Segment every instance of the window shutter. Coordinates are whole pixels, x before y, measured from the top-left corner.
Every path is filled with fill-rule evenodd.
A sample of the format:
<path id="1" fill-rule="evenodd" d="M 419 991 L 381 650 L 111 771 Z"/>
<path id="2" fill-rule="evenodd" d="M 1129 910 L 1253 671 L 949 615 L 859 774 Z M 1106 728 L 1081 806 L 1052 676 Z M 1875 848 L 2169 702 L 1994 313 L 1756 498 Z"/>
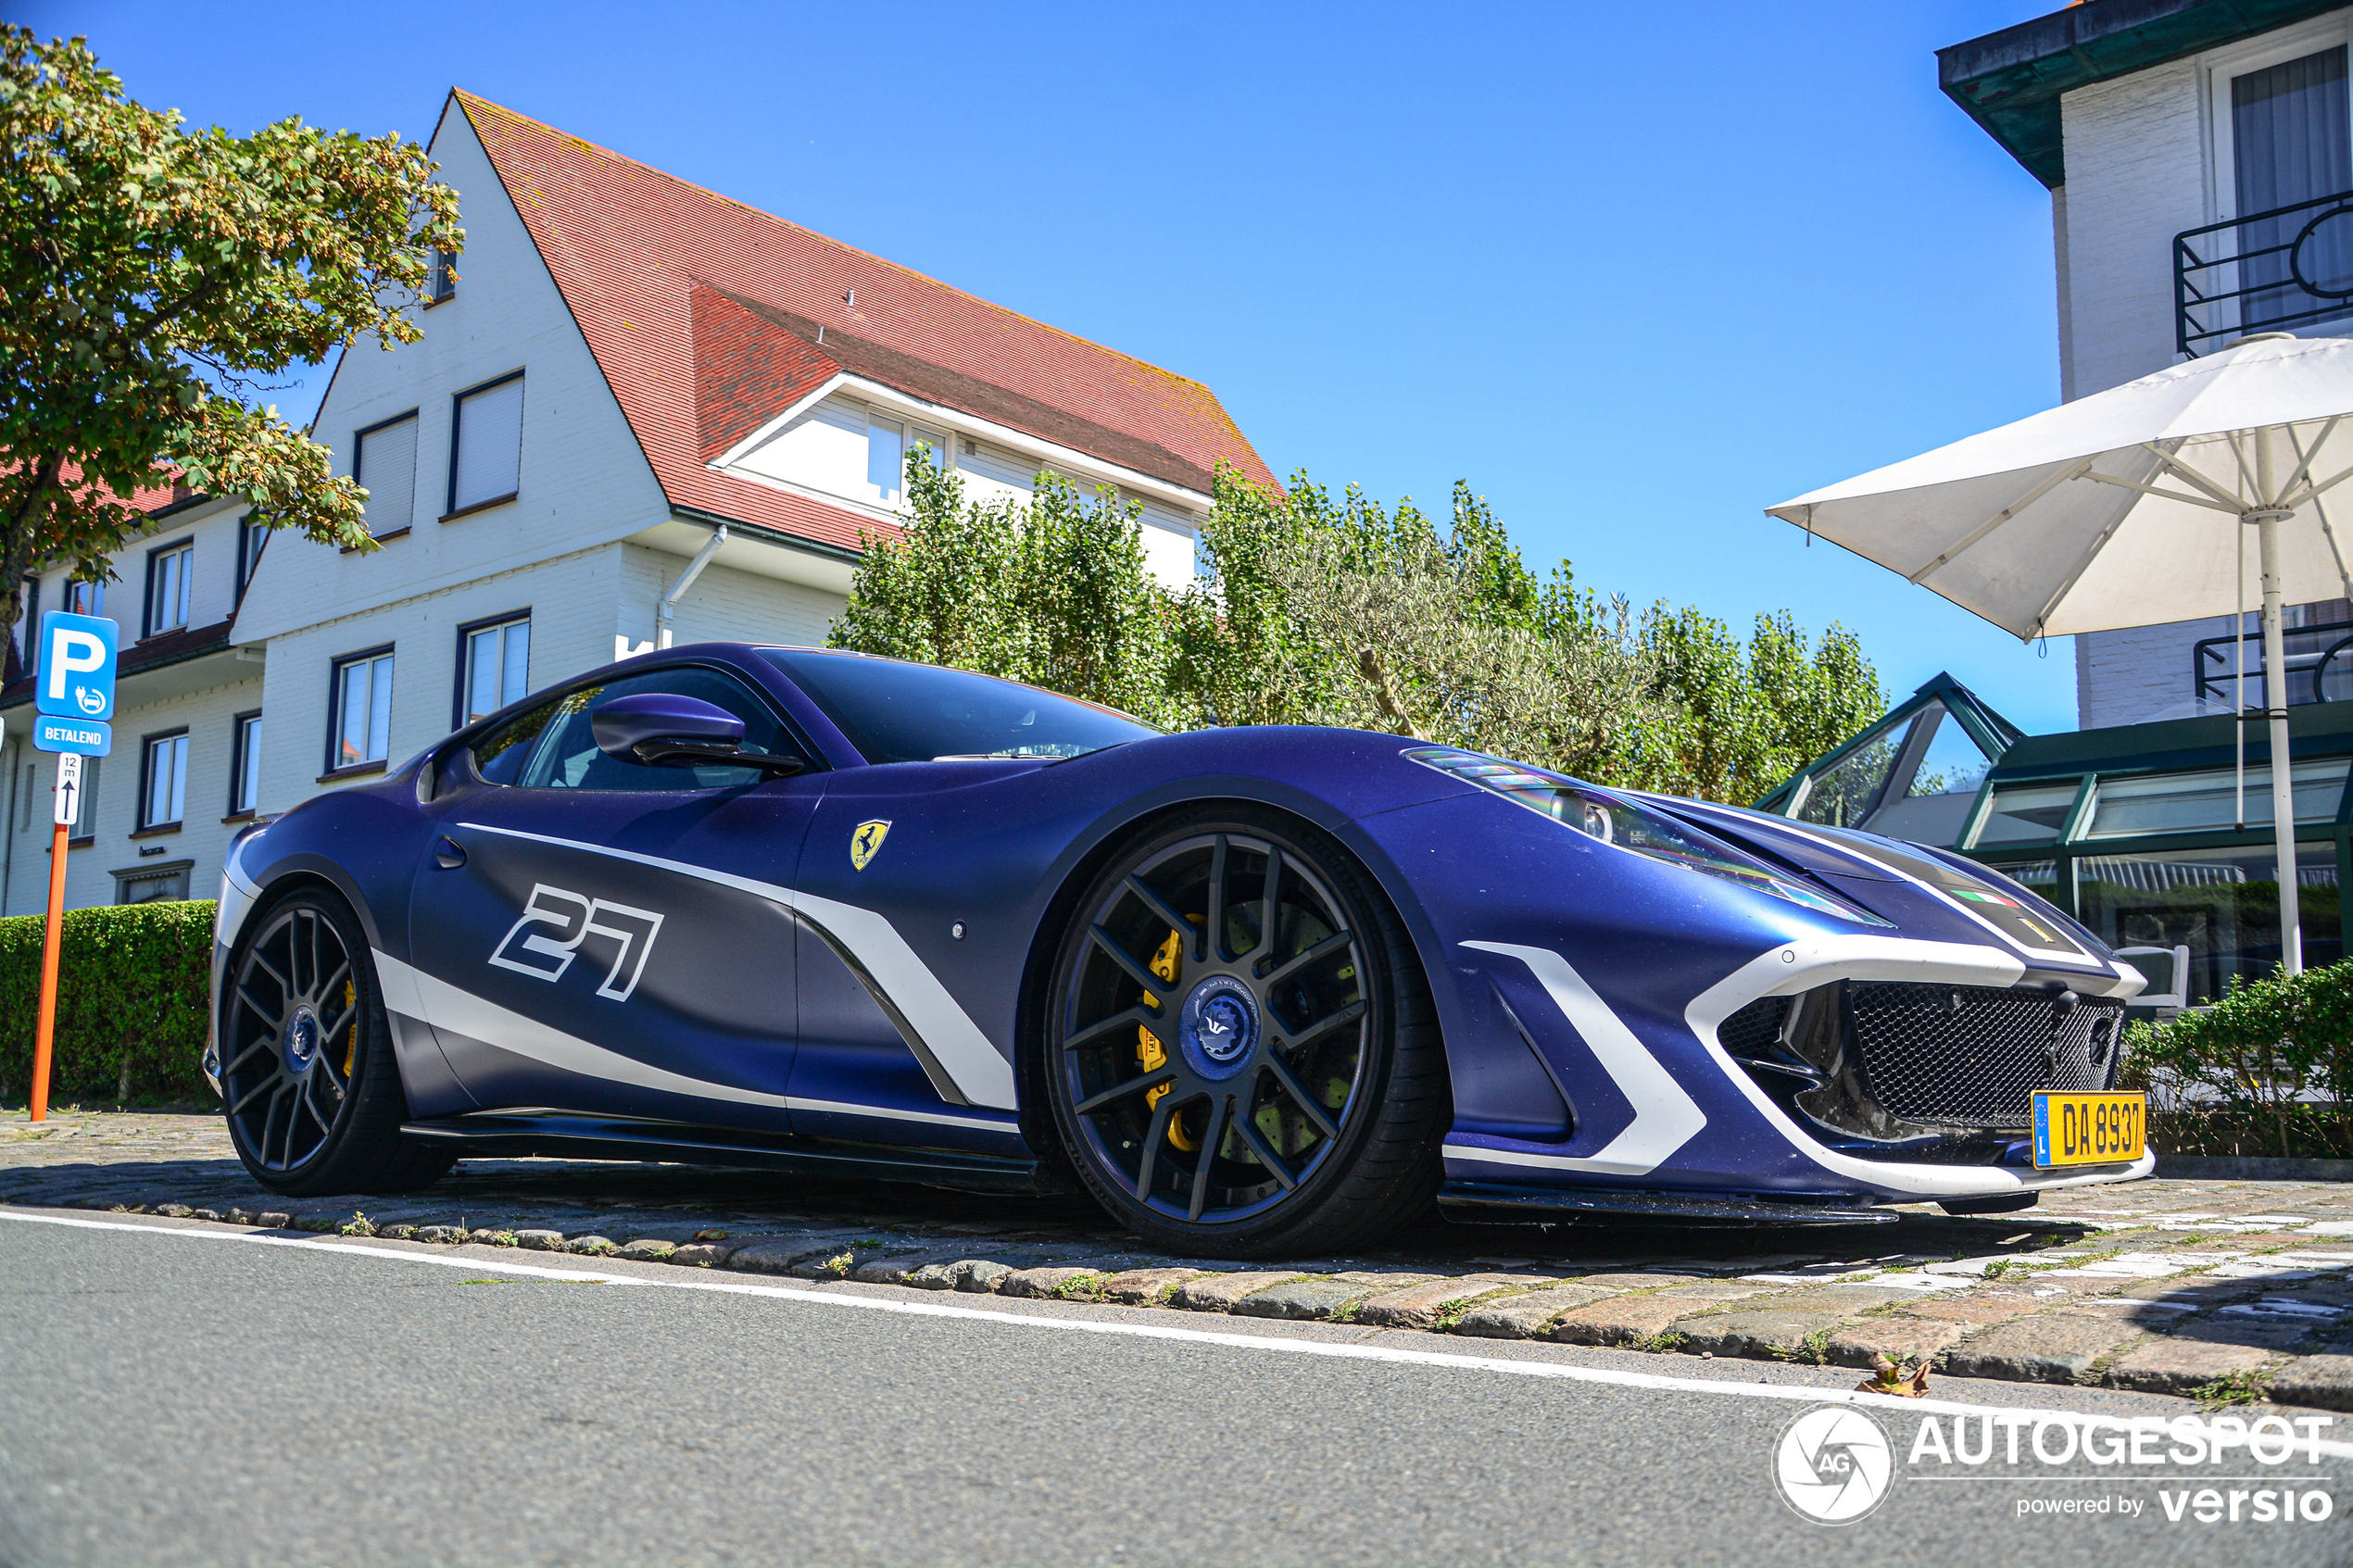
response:
<path id="1" fill-rule="evenodd" d="M 523 379 L 519 377 L 467 396 L 459 402 L 450 510 L 454 512 L 516 494 L 519 488 L 521 425 L 523 403 Z"/>
<path id="2" fill-rule="evenodd" d="M 412 417 L 361 435 L 354 476 L 370 494 L 364 510 L 370 533 L 380 535 L 412 525 L 418 421 Z"/>

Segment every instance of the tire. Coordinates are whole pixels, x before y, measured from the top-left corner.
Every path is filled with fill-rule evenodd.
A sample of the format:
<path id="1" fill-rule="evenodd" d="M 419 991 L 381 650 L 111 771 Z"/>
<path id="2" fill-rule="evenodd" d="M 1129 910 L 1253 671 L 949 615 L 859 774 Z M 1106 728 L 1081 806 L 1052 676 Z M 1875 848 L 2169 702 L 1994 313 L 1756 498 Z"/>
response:
<path id="1" fill-rule="evenodd" d="M 408 1109 L 368 941 L 346 902 L 331 891 L 302 888 L 269 905 L 250 920 L 227 966 L 228 995 L 221 1004 L 220 1030 L 224 1110 L 233 1141 L 248 1173 L 266 1188 L 295 1198 L 344 1193 L 389 1194 L 419 1190 L 447 1173 L 455 1155 L 401 1137 Z"/>
<path id="2" fill-rule="evenodd" d="M 1057 1134 L 1082 1183 L 1103 1208 L 1140 1237 L 1180 1255 L 1271 1259 L 1349 1248 L 1417 1218 L 1430 1207 L 1441 1175 L 1439 1147 L 1449 1103 L 1441 1036 L 1423 972 L 1399 918 L 1354 859 L 1326 834 L 1271 809 L 1224 806 L 1187 812 L 1120 847 L 1081 897 L 1059 945 L 1038 1047 Z M 1269 931 L 1265 917 L 1270 868 L 1277 915 Z"/>

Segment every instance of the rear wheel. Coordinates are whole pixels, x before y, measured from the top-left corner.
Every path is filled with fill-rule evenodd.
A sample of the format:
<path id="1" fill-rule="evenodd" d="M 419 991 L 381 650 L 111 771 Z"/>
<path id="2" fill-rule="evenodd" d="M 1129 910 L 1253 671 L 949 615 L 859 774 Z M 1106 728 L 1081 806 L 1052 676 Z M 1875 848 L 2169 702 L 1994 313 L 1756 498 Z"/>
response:
<path id="1" fill-rule="evenodd" d="M 1046 1025 L 1047 1078 L 1058 1128 L 1081 1177 L 1102 1205 L 1137 1233 L 1178 1252 L 1272 1257 L 1347 1247 L 1418 1215 L 1435 1191 L 1445 1098 L 1442 1054 L 1426 983 L 1399 920 L 1349 855 L 1324 834 L 1275 813 L 1231 808 L 1183 817 L 1124 847 L 1083 896 L 1060 950 Z"/>
<path id="2" fill-rule="evenodd" d="M 400 1137 L 407 1107 L 368 945 L 350 909 L 334 894 L 303 890 L 279 900 L 251 921 L 228 966 L 229 993 L 221 1012 L 221 1081 L 232 1139 L 248 1172 L 266 1187 L 289 1196 L 409 1191 L 430 1185 L 449 1170 L 454 1156 Z"/>

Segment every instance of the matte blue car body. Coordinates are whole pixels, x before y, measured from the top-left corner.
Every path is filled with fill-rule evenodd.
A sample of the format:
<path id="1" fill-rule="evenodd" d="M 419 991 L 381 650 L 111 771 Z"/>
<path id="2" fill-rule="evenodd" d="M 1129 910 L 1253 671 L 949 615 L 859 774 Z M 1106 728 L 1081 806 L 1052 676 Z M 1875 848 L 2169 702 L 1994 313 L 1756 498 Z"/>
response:
<path id="1" fill-rule="evenodd" d="M 610 667 L 567 686 L 689 662 L 721 667 L 759 688 L 799 731 L 823 765 L 799 775 L 727 790 L 671 794 L 511 789 L 474 781 L 459 744 L 502 720 L 495 715 L 377 781 L 328 793 L 240 837 L 230 856 L 215 963 L 216 992 L 245 914 L 288 877 L 321 877 L 346 894 L 386 964 L 593 1046 L 623 1078 L 561 1067 L 445 1024 L 396 1016 L 398 1054 L 413 1121 L 450 1128 L 537 1112 L 702 1129 L 705 1135 L 910 1158 L 960 1156 L 1028 1170 L 1052 1135 L 1028 1042 L 1067 905 L 1102 855 L 1149 819 L 1198 802 L 1245 801 L 1286 810 L 1332 834 L 1360 859 L 1402 916 L 1428 975 L 1444 1039 L 1455 1118 L 1445 1146 L 1452 1196 L 1506 1203 L 1601 1201 L 1629 1192 L 1850 1206 L 1887 1198 L 1996 1195 L 2068 1179 L 2007 1169 L 1934 1178 L 1827 1160 L 1767 1108 L 1693 1010 L 1780 951 L 1842 973 L 1834 953 L 1894 936 L 2018 972 L 2019 982 L 2120 994 L 2134 983 L 2080 926 L 2041 906 L 2085 951 L 2077 965 L 2021 960 L 1953 904 L 1868 857 L 1865 842 L 1736 809 L 1646 797 L 1650 805 L 1810 872 L 1887 923 L 1857 922 L 1605 844 L 1404 754 L 1421 744 L 1390 735 L 1310 728 L 1233 728 L 1154 737 L 1064 760 L 949 760 L 870 766 L 779 669 L 740 645 L 699 645 Z M 779 890 L 823 908 L 878 915 L 1012 1071 L 1001 1105 L 970 1099 L 848 945 L 778 903 Z M 535 887 L 598 900 L 616 931 L 661 916 L 639 972 L 596 974 L 604 947 L 555 985 L 515 944 Z M 1645 1112 L 1691 1132 L 1654 1163 L 1603 1160 Z M 1571 1021 L 1552 954 L 1603 1008 Z M 851 835 L 869 821 L 891 824 L 864 869 L 852 864 Z M 1670 1094 L 1619 1044 L 1618 1024 L 1673 1084 Z M 2145 1163 L 2090 1173 L 2108 1181 L 2145 1173 Z M 723 1085 L 731 1098 L 680 1089 L 680 1083 Z"/>

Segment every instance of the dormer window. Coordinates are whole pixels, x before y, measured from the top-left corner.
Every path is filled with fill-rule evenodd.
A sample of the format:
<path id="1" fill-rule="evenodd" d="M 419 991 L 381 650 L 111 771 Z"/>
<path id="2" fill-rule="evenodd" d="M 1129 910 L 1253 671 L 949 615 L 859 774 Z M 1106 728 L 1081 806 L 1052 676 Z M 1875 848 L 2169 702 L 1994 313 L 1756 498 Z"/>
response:
<path id="1" fill-rule="evenodd" d="M 191 616 L 193 545 L 185 539 L 150 552 L 148 561 L 145 635 L 186 629 Z"/>

